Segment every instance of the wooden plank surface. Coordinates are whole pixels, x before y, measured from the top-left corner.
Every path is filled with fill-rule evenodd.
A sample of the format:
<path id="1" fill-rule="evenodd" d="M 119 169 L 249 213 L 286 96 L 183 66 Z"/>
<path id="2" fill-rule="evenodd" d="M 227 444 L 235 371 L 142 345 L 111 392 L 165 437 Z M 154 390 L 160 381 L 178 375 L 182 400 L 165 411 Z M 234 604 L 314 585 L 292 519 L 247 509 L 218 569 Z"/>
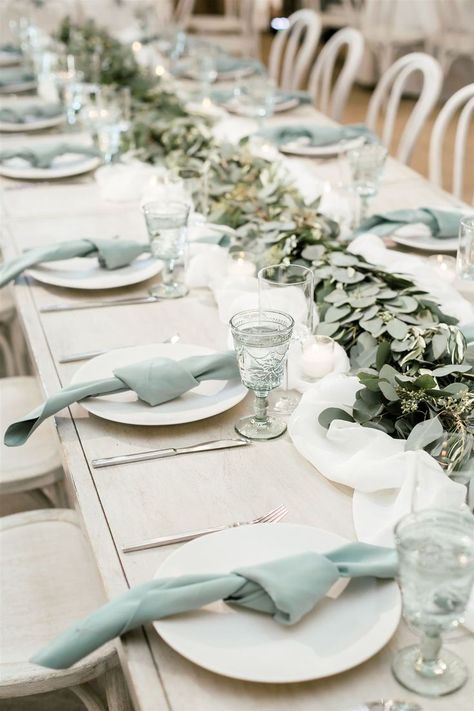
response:
<path id="1" fill-rule="evenodd" d="M 180 426 L 155 428 L 125 426 L 93 417 L 78 405 L 60 413 L 56 420 L 71 497 L 81 514 L 109 598 L 151 577 L 174 547 L 122 555 L 122 544 L 202 526 L 249 519 L 283 502 L 290 511 L 287 521 L 319 526 L 353 539 L 350 490 L 331 484 L 295 451 L 287 435 L 276 441 L 252 445 L 247 448 L 96 470 L 89 465 L 92 458 L 232 436 L 234 421 L 251 407 L 250 396 L 230 412 L 204 421 Z M 127 635 L 118 649 L 136 709 L 147 711 L 239 711 L 282 710 L 340 711 L 365 700 L 387 697 L 416 699 L 396 683 L 390 673 L 390 654 L 412 637 L 402 625 L 390 644 L 375 657 L 352 671 L 321 681 L 280 686 L 238 682 L 210 673 L 183 659 L 162 642 L 152 628 Z M 48 314 L 39 314 L 40 307 L 72 296 L 70 291 L 22 280 L 14 289 L 30 350 L 46 394 L 66 385 L 80 364 L 60 365 L 57 360 L 64 354 L 84 350 L 142 344 L 160 340 L 179 330 L 183 341 L 219 349 L 226 348 L 227 327 L 218 321 L 216 308 L 208 291 L 197 291 L 182 300 L 152 304 Z M 56 240 L 89 236 L 146 238 L 146 233 L 138 205 L 106 203 L 100 200 L 95 184 L 21 187 L 3 180 L 2 210 L 4 217 L 3 246 L 7 257 L 33 246 Z M 430 205 L 448 206 L 461 204 L 406 167 L 390 160 L 373 210 Z M 424 702 L 425 710 L 468 711 L 472 694 L 472 680 L 463 690 L 447 698 Z M 339 161 L 304 161 L 309 181 L 338 180 Z M 472 660 L 472 639 L 465 634 L 452 643 L 468 662 Z M 113 291 L 113 295 L 146 293 L 148 283 Z M 291 116 L 294 122 L 317 114 L 307 107 Z M 74 298 L 90 298 L 94 294 L 74 292 Z"/>

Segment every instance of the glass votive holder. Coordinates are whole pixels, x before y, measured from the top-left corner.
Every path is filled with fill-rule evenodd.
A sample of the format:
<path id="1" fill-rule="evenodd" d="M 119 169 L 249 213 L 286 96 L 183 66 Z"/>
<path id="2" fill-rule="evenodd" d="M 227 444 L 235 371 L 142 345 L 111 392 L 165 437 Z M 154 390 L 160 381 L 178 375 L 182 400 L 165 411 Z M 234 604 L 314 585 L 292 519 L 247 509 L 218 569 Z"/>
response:
<path id="1" fill-rule="evenodd" d="M 229 252 L 228 258 L 227 273 L 231 276 L 252 277 L 256 275 L 257 268 L 254 257 L 250 252 L 241 250 L 237 251 Z"/>
<path id="2" fill-rule="evenodd" d="M 454 282 L 456 275 L 456 258 L 445 254 L 436 254 L 428 257 L 428 263 L 434 270 L 438 276 L 448 283 Z"/>
<path id="3" fill-rule="evenodd" d="M 303 344 L 300 362 L 301 374 L 305 381 L 316 381 L 333 371 L 335 364 L 335 341 L 328 336 L 320 335 L 314 335 L 307 339 Z"/>

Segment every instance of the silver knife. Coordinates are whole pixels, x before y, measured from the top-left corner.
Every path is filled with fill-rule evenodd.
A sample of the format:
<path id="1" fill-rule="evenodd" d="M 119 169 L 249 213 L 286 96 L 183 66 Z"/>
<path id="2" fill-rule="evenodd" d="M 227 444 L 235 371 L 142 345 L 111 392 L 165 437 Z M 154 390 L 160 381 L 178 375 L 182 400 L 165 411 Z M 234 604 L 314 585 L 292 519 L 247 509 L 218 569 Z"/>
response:
<path id="1" fill-rule="evenodd" d="M 99 468 L 129 463 L 145 461 L 169 457 L 178 455 L 217 450 L 250 445 L 252 443 L 248 440 L 237 438 L 230 438 L 205 442 L 185 447 L 175 448 L 170 448 L 155 450 L 151 450 L 137 453 L 91 460 L 91 463 L 94 468 Z"/>
<path id="2" fill-rule="evenodd" d="M 147 296 L 122 298 L 111 300 L 96 301 L 68 302 L 63 302 L 56 304 L 51 304 L 40 308 L 41 313 L 59 312 L 64 311 L 86 309 L 97 308 L 120 305 L 126 305 L 152 303 L 162 300 L 157 296 L 148 295 Z"/>

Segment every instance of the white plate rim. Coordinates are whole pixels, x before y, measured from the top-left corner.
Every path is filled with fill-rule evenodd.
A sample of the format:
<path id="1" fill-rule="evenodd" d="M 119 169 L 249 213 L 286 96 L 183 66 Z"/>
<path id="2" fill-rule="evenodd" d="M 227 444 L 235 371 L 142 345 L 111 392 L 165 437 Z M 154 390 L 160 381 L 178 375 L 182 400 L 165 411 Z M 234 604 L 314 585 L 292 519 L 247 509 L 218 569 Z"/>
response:
<path id="1" fill-rule="evenodd" d="M 348 151 L 358 146 L 365 140 L 364 137 L 357 137 L 347 141 L 343 141 L 336 143 L 323 146 L 298 146 L 291 142 L 278 146 L 280 152 L 290 155 L 295 155 L 303 157 L 321 157 L 337 155 Z"/>
<path id="2" fill-rule="evenodd" d="M 129 417 L 123 417 L 115 415 L 111 417 L 95 406 L 96 401 L 105 402 L 98 398 L 87 398 L 79 403 L 88 411 L 96 416 L 109 421 L 140 426 L 164 426 L 189 423 L 208 418 L 226 411 L 241 402 L 247 394 L 247 389 L 238 381 L 229 381 L 224 381 L 222 391 L 228 387 L 230 391 L 236 390 L 236 394 L 230 395 L 226 398 L 213 405 L 196 409 L 185 409 L 184 414 L 176 413 L 162 414 L 155 412 L 154 421 L 145 421 L 135 422 Z M 134 356 L 129 362 L 153 357 L 152 351 L 156 349 L 154 354 L 172 357 L 173 351 L 189 348 L 189 355 L 209 355 L 215 353 L 215 350 L 192 344 L 180 342 L 176 344 L 155 343 L 112 350 L 94 358 L 81 366 L 74 374 L 71 380 L 71 385 L 89 381 L 97 376 L 87 376 L 88 369 L 94 370 L 96 364 L 102 365 L 115 357 L 125 352 L 132 354 L 137 351 L 141 351 L 150 349 L 150 353 Z M 107 371 L 111 374 L 114 363 Z M 149 415 L 153 412 L 154 408 L 149 407 Z"/>
<path id="3" fill-rule="evenodd" d="M 285 101 L 279 102 L 274 104 L 273 109 L 273 113 L 282 113 L 293 109 L 298 107 L 300 103 L 299 99 L 295 97 L 291 97 Z M 230 113 L 246 118 L 255 118 L 250 116 L 244 111 L 239 110 L 238 105 L 234 104 L 232 98 L 226 102 L 222 103 L 223 108 Z"/>
<path id="4" fill-rule="evenodd" d="M 20 93 L 32 90 L 36 88 L 37 84 L 35 80 L 29 80 L 31 81 L 26 81 L 15 84 L 5 85 L 0 88 L 0 94 L 7 94 Z"/>
<path id="5" fill-rule="evenodd" d="M 415 234 L 411 236 L 407 235 L 400 236 L 395 233 L 385 235 L 385 237 L 390 239 L 397 244 L 424 251 L 433 252 L 445 252 L 453 253 L 457 252 L 458 242 L 458 237 L 443 239 L 444 238 L 438 239 L 428 235 L 424 236 Z M 420 241 L 422 240 L 430 240 L 429 243 Z M 436 245 L 434 242 L 436 239 Z"/>
<path id="6" fill-rule="evenodd" d="M 113 289 L 140 283 L 149 279 L 157 275 L 163 269 L 163 263 L 155 259 L 148 255 L 144 255 L 139 257 L 127 267 L 122 268 L 126 269 L 134 264 L 138 262 L 149 262 L 149 270 L 143 265 L 143 273 L 139 270 L 125 273 L 121 269 L 111 270 L 103 270 L 102 277 L 109 280 L 108 284 L 99 285 L 96 283 L 73 282 L 66 277 L 55 276 L 55 269 L 48 270 L 48 263 L 42 264 L 42 268 L 32 267 L 27 270 L 27 273 L 40 283 L 66 288 L 82 290 L 100 290 Z M 126 278 L 121 279 L 116 278 L 121 276 Z"/>
<path id="7" fill-rule="evenodd" d="M 331 677 L 360 665 L 378 653 L 393 636 L 398 627 L 401 615 L 401 596 L 396 581 L 380 581 L 386 586 L 385 593 L 389 585 L 393 595 L 393 604 L 383 615 L 383 620 L 379 624 L 384 627 L 383 634 L 372 650 L 367 650 L 355 661 L 349 663 L 330 673 L 305 675 L 297 678 L 292 676 L 285 678 L 251 678 L 247 675 L 225 672 L 213 665 L 204 663 L 188 653 L 178 644 L 171 639 L 167 629 L 174 618 L 165 618 L 152 623 L 156 631 L 165 642 L 180 655 L 197 665 L 221 676 L 257 683 L 270 683 L 274 684 L 301 683 L 313 680 Z M 182 551 L 186 549 L 192 553 L 194 547 L 205 545 L 206 539 L 228 536 L 239 536 L 244 531 L 250 529 L 256 532 L 263 529 L 285 530 L 285 535 L 293 528 L 304 529 L 320 539 L 323 533 L 334 540 L 326 550 L 341 545 L 351 542 L 340 535 L 320 528 L 302 524 L 278 523 L 261 526 L 243 526 L 227 530 L 194 540 L 185 544 L 173 552 L 163 561 L 155 574 L 153 578 L 169 577 L 170 573 L 166 572 L 168 567 L 173 565 L 174 561 L 182 555 Z M 211 563 L 208 570 L 199 572 L 213 572 Z M 229 564 L 229 570 L 236 566 Z M 317 547 L 307 548 L 315 551 Z M 172 575 L 178 574 L 174 571 Z"/>
<path id="8" fill-rule="evenodd" d="M 23 132 L 31 132 L 54 127 L 62 123 L 65 119 L 64 114 L 58 114 L 58 115 L 50 117 L 22 123 L 8 122 L 0 122 L 0 132 L 6 133 Z"/>
<path id="9" fill-rule="evenodd" d="M 99 156 L 84 156 L 84 160 L 80 162 L 74 167 L 40 168 L 36 168 L 25 165 L 25 167 L 10 167 L 0 163 L 0 176 L 16 179 L 33 180 L 42 180 L 59 179 L 79 175 L 94 170 L 101 164 L 102 160 Z"/>

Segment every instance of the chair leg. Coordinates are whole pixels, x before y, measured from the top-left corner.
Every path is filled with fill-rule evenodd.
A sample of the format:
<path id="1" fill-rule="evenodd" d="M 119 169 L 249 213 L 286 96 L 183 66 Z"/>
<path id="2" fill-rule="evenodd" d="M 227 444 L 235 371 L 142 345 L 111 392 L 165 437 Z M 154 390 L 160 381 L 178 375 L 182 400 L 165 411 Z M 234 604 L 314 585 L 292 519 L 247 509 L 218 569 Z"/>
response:
<path id="1" fill-rule="evenodd" d="M 105 684 L 108 707 L 109 711 L 132 711 L 127 688 L 124 679 L 122 672 L 119 666 L 117 666 L 105 673 Z"/>
<path id="2" fill-rule="evenodd" d="M 81 685 L 70 687 L 70 691 L 74 693 L 82 702 L 88 711 L 108 711 L 100 698 L 90 685 L 86 683 Z"/>
<path id="3" fill-rule="evenodd" d="M 14 376 L 16 373 L 15 362 L 13 352 L 7 339 L 2 331 L 0 329 L 0 351 L 2 352 L 5 366 L 5 375 L 8 377 Z"/>
<path id="4" fill-rule="evenodd" d="M 41 489 L 33 489 L 24 493 L 26 493 L 31 497 L 40 508 L 48 508 L 55 507 L 54 501 Z"/>

